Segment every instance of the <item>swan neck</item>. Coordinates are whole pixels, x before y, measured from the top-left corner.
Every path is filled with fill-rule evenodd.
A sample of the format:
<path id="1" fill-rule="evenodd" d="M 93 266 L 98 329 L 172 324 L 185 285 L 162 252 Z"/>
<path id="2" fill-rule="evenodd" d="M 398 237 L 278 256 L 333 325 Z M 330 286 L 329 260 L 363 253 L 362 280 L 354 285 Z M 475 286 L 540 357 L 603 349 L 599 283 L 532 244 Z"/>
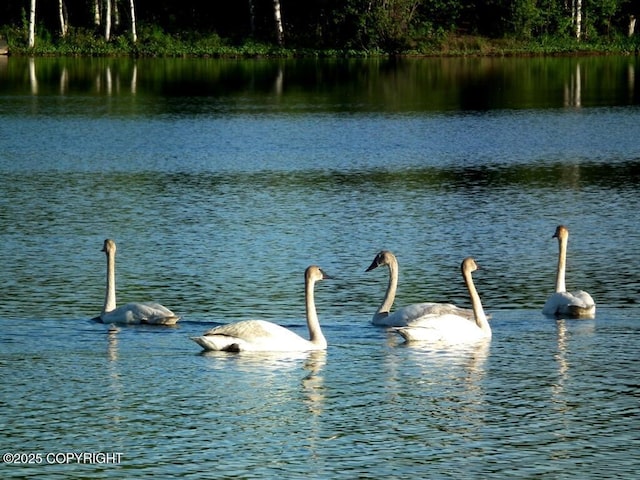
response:
<path id="1" fill-rule="evenodd" d="M 559 248 L 559 252 L 557 269 L 556 280 L 556 292 L 565 292 L 566 290 L 565 280 L 566 264 L 567 246 L 568 240 L 566 236 L 561 236 L 558 238 Z"/>
<path id="2" fill-rule="evenodd" d="M 106 288 L 104 304 L 103 310 L 103 314 L 115 310 L 116 306 L 115 281 L 115 252 L 109 251 L 106 253 L 107 261 L 107 269 Z"/>
<path id="3" fill-rule="evenodd" d="M 305 286 L 305 292 L 306 314 L 307 323 L 310 336 L 310 342 L 321 347 L 327 347 L 327 342 L 321 330 L 315 304 L 314 293 L 315 281 L 312 279 L 307 279 Z"/>
<path id="4" fill-rule="evenodd" d="M 389 313 L 392 307 L 394 302 L 397 289 L 398 280 L 399 274 L 399 268 L 397 260 L 394 257 L 388 265 L 389 271 L 389 280 L 386 292 L 382 303 L 378 309 L 376 315 Z"/>
<path id="5" fill-rule="evenodd" d="M 476 323 L 476 324 L 481 330 L 491 336 L 491 330 L 478 293 L 473 281 L 471 271 L 464 271 L 463 274 L 464 280 L 469 293 Z"/>

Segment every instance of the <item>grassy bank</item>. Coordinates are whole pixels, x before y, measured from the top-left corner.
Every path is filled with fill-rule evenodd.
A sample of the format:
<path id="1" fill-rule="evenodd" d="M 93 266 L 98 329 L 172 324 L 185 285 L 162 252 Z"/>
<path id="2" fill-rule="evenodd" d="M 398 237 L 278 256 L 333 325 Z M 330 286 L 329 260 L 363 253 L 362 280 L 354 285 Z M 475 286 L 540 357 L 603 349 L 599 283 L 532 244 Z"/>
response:
<path id="1" fill-rule="evenodd" d="M 28 48 L 24 32 L 14 27 L 1 27 L 0 38 L 6 39 L 11 55 L 48 56 L 124 56 L 147 57 L 218 57 L 222 58 L 263 57 L 285 58 L 304 57 L 356 57 L 385 56 L 391 54 L 426 56 L 500 56 L 535 55 L 638 54 L 640 50 L 640 37 L 600 38 L 580 41 L 570 38 L 545 37 L 528 40 L 509 38 L 495 39 L 469 35 L 444 34 L 414 42 L 414 47 L 402 51 L 388 52 L 377 50 L 319 50 L 307 48 L 284 47 L 248 40 L 241 43 L 233 43 L 214 34 L 205 35 L 195 32 L 187 32 L 180 35 L 169 35 L 156 28 L 141 28 L 136 44 L 132 42 L 129 36 L 117 35 L 106 41 L 92 30 L 72 29 L 65 38 L 55 37 L 45 31 L 39 31 L 34 48 Z"/>

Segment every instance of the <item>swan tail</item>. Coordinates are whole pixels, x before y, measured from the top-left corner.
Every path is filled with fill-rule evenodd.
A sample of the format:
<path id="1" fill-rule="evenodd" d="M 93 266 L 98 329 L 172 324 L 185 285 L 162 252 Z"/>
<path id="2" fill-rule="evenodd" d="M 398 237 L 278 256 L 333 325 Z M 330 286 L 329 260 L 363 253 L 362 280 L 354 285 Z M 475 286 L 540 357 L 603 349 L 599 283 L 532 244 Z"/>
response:
<path id="1" fill-rule="evenodd" d="M 219 335 L 203 335 L 205 336 L 194 337 L 190 337 L 190 339 L 202 347 L 205 351 L 223 351 L 238 352 L 242 351 L 241 345 L 236 339 Z"/>
<path id="2" fill-rule="evenodd" d="M 433 330 L 425 327 L 415 326 L 410 327 L 395 327 L 390 329 L 398 334 L 407 342 L 418 342 L 422 341 L 433 340 Z"/>
<path id="3" fill-rule="evenodd" d="M 588 305 L 584 306 L 580 305 L 568 305 L 566 314 L 574 318 L 593 318 L 595 315 L 595 304 L 591 304 L 593 305 Z"/>
<path id="4" fill-rule="evenodd" d="M 455 336 L 439 330 L 438 328 L 433 328 L 426 326 L 410 326 L 399 328 L 395 331 L 404 339 L 406 343 L 419 342 L 427 342 L 434 343 L 445 342 L 445 343 L 462 341 L 462 339 Z"/>
<path id="5" fill-rule="evenodd" d="M 142 324 L 156 325 L 160 325 L 169 326 L 174 325 L 180 320 L 179 316 L 165 316 L 161 317 L 152 317 L 140 320 Z"/>

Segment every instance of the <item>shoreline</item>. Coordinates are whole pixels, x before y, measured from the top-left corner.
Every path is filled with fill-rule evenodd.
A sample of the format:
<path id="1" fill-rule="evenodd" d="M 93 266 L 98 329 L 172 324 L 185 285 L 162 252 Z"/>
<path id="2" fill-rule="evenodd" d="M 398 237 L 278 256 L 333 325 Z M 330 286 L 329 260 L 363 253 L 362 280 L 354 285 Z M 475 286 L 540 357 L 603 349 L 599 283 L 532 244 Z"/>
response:
<path id="1" fill-rule="evenodd" d="M 38 40 L 34 48 L 24 47 L 22 40 L 14 41 L 0 38 L 0 55 L 30 57 L 117 57 L 140 58 L 209 58 L 232 59 L 270 58 L 277 59 L 314 58 L 338 59 L 343 58 L 395 58 L 502 57 L 585 56 L 620 55 L 631 56 L 640 54 L 640 37 L 629 37 L 605 42 L 601 39 L 579 42 L 573 39 L 561 38 L 548 38 L 525 41 L 506 38 L 497 39 L 467 35 L 448 35 L 409 49 L 397 51 L 340 49 L 318 49 L 299 47 L 281 47 L 274 44 L 249 42 L 242 44 L 232 45 L 217 37 L 188 42 L 167 35 L 159 44 L 143 38 L 134 44 L 129 42 L 123 37 L 116 37 L 109 42 L 96 38 L 71 36 L 53 41 Z"/>

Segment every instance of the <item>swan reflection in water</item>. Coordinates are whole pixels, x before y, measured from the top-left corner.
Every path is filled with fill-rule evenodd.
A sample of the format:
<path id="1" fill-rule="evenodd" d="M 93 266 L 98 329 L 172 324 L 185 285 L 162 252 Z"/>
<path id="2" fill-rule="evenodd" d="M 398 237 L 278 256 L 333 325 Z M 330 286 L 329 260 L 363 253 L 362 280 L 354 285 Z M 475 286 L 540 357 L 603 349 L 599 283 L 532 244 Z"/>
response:
<path id="1" fill-rule="evenodd" d="M 118 337 L 120 333 L 120 328 L 111 323 L 106 333 L 107 337 L 107 354 L 109 374 L 109 387 L 112 392 L 108 396 L 112 404 L 108 405 L 108 411 L 114 423 L 119 423 L 122 419 L 120 408 L 123 397 L 123 389 L 119 369 L 119 356 Z"/>
<path id="2" fill-rule="evenodd" d="M 463 378 L 475 382 L 484 376 L 486 363 L 490 352 L 491 339 L 483 338 L 473 342 L 464 342 L 454 343 L 445 341 L 435 342 L 408 342 L 397 344 L 397 348 L 407 348 L 414 360 L 424 363 L 425 359 L 430 363 L 423 365 L 429 369 L 438 368 L 442 371 L 447 372 L 454 368 L 462 370 Z M 431 371 L 431 376 L 435 372 Z"/>
<path id="3" fill-rule="evenodd" d="M 311 413 L 315 416 L 322 414 L 325 397 L 324 378 L 321 373 L 326 364 L 326 351 L 312 351 L 305 361 L 303 367 L 308 373 L 302 380 L 302 384 L 305 401 Z"/>
<path id="4" fill-rule="evenodd" d="M 551 452 L 552 458 L 566 458 L 572 455 L 569 447 L 560 448 L 561 445 L 572 445 L 572 434 L 580 420 L 575 418 L 575 406 L 571 400 L 576 397 L 576 392 L 571 390 L 576 388 L 580 389 L 572 375 L 571 354 L 571 345 L 573 337 L 587 335 L 593 335 L 595 331 L 595 321 L 560 318 L 556 320 L 557 336 L 557 349 L 554 356 L 557 366 L 557 377 L 551 386 L 551 403 L 554 414 L 559 420 L 555 429 L 556 441 L 558 447 Z"/>
<path id="5" fill-rule="evenodd" d="M 107 350 L 108 354 L 108 359 L 112 362 L 118 360 L 118 334 L 120 330 L 115 324 L 111 324 L 107 330 L 108 342 L 108 346 Z"/>
<path id="6" fill-rule="evenodd" d="M 571 338 L 577 335 L 592 335 L 595 331 L 595 320 L 588 321 L 571 319 L 560 318 L 556 320 L 557 336 L 557 349 L 554 357 L 557 364 L 557 379 L 552 386 L 552 394 L 555 404 L 560 406 L 560 410 L 564 411 L 568 409 L 565 398 L 565 391 L 566 383 L 571 379 L 571 364 L 569 358 L 571 352 L 570 345 Z"/>
<path id="7" fill-rule="evenodd" d="M 321 416 L 324 410 L 326 393 L 323 372 L 327 359 L 326 350 L 300 352 L 245 352 L 203 351 L 198 354 L 209 361 L 207 366 L 216 370 L 212 377 L 214 381 L 202 383 L 208 391 L 213 420 L 223 416 L 225 424 L 249 433 L 252 437 L 278 435 L 296 436 L 300 448 L 307 450 L 310 458 L 321 458 L 320 447 L 323 432 Z M 288 431 L 292 424 L 296 424 L 295 431 Z"/>
<path id="8" fill-rule="evenodd" d="M 389 332 L 389 346 L 395 344 L 389 351 L 387 358 L 386 389 L 395 394 L 388 400 L 397 405 L 403 418 L 429 418 L 429 423 L 433 430 L 433 441 L 437 444 L 449 441 L 449 435 L 459 435 L 465 443 L 480 441 L 480 429 L 490 423 L 488 403 L 485 394 L 484 380 L 486 375 L 486 366 L 490 353 L 491 343 L 490 339 L 482 339 L 469 343 L 402 343 L 393 333 Z"/>
<path id="9" fill-rule="evenodd" d="M 322 456 L 319 452 L 321 447 L 322 431 L 322 422 L 320 417 L 324 410 L 325 405 L 326 393 L 322 371 L 326 364 L 327 356 L 326 351 L 312 351 L 305 361 L 303 367 L 308 373 L 302 380 L 302 395 L 303 401 L 309 412 L 308 423 L 309 423 L 307 439 L 309 452 L 313 459 L 318 459 Z"/>

